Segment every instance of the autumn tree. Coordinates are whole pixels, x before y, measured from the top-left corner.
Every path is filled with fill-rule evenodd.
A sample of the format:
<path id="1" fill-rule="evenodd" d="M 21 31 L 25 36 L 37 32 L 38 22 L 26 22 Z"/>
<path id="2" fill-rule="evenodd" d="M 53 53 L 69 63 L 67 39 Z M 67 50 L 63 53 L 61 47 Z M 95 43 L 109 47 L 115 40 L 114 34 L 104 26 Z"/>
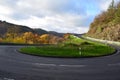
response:
<path id="1" fill-rule="evenodd" d="M 25 41 L 25 43 L 29 44 L 33 44 L 33 42 L 34 34 L 31 32 L 26 32 L 23 34 L 23 38 Z"/>
<path id="2" fill-rule="evenodd" d="M 68 39 L 71 34 L 69 33 L 67 33 L 63 35 L 64 40 L 65 39 Z"/>
<path id="3" fill-rule="evenodd" d="M 0 42 L 3 42 L 3 40 L 4 39 L 0 38 Z"/>
<path id="4" fill-rule="evenodd" d="M 44 34 L 40 36 L 40 42 L 44 44 L 48 44 L 49 42 L 49 34 Z"/>
<path id="5" fill-rule="evenodd" d="M 117 6 L 117 9 L 115 15 L 115 20 L 114 20 L 116 24 L 119 24 L 120 22 L 120 1 Z"/>
<path id="6" fill-rule="evenodd" d="M 22 36 L 17 37 L 14 39 L 14 43 L 21 43 L 32 44 L 36 44 L 40 43 L 39 38 L 40 40 L 40 36 L 37 34 L 35 34 L 31 32 L 26 32 L 22 34 L 20 35 Z"/>
<path id="7" fill-rule="evenodd" d="M 13 27 L 9 27 L 5 35 L 5 41 L 8 42 L 13 42 L 13 41 L 19 34 L 19 28 L 15 26 Z"/>
<path id="8" fill-rule="evenodd" d="M 22 36 L 22 35 L 18 37 L 14 37 L 16 38 L 12 41 L 15 43 L 20 43 L 24 44 L 25 42 L 25 41 Z"/>
<path id="9" fill-rule="evenodd" d="M 44 34 L 40 36 L 40 43 L 45 44 L 57 44 L 63 42 L 64 38 L 59 37 L 51 34 Z"/>
<path id="10" fill-rule="evenodd" d="M 15 26 L 13 27 L 9 27 L 6 34 L 7 36 L 13 38 L 14 39 L 19 33 L 19 29 Z"/>
<path id="11" fill-rule="evenodd" d="M 58 44 L 59 43 L 58 39 L 60 38 L 57 36 L 55 36 L 51 34 L 50 36 L 49 34 L 49 44 Z"/>
<path id="12" fill-rule="evenodd" d="M 40 43 L 39 38 L 40 40 L 40 35 L 36 34 L 34 34 L 33 37 L 33 43 L 35 44 L 39 44 Z"/>

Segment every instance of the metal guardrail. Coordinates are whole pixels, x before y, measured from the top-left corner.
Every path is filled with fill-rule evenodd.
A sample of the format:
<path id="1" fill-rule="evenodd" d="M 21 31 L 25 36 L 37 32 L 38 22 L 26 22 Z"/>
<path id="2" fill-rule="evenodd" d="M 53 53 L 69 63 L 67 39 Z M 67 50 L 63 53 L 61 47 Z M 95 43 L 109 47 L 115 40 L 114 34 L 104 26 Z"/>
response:
<path id="1" fill-rule="evenodd" d="M 88 39 L 89 40 L 96 41 L 108 44 L 109 43 L 110 44 L 114 44 L 120 46 L 120 42 L 112 41 L 105 40 L 97 39 L 89 37 L 82 36 L 82 38 Z"/>

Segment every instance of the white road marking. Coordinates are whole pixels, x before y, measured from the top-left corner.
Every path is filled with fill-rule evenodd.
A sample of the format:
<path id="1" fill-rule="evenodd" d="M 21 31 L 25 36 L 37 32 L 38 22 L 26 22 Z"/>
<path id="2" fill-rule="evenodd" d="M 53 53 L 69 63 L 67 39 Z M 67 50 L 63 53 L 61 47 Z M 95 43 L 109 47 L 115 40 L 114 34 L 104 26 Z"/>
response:
<path id="1" fill-rule="evenodd" d="M 58 66 L 65 67 L 85 67 L 87 65 L 60 65 Z"/>
<path id="2" fill-rule="evenodd" d="M 34 65 L 39 66 L 58 66 L 55 64 L 50 64 L 38 63 L 33 63 Z"/>
<path id="3" fill-rule="evenodd" d="M 55 64 L 50 64 L 38 63 L 33 63 L 33 65 L 38 66 L 52 66 L 57 67 L 55 66 L 66 67 L 85 67 L 87 65 L 61 65 L 63 64 L 59 65 Z"/>
<path id="4" fill-rule="evenodd" d="M 14 80 L 16 79 L 4 78 L 2 79 L 5 80 Z"/>
<path id="5" fill-rule="evenodd" d="M 114 64 L 108 64 L 108 66 L 120 66 L 120 63 L 116 63 Z"/>

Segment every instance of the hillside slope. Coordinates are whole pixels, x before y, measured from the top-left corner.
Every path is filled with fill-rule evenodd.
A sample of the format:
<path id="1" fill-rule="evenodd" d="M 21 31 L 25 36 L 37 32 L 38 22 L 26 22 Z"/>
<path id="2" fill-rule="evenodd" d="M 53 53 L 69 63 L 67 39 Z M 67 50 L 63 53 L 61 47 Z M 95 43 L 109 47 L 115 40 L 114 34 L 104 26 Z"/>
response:
<path id="1" fill-rule="evenodd" d="M 43 34 L 47 34 L 48 32 L 44 30 L 40 29 L 33 29 L 26 26 L 18 25 L 10 23 L 4 21 L 0 21 L 0 36 L 2 36 L 6 34 L 8 32 L 6 31 L 13 30 L 14 30 L 18 32 L 18 33 L 22 33 L 29 32 L 36 33 L 42 35 Z"/>
<path id="2" fill-rule="evenodd" d="M 45 34 L 49 34 L 54 35 L 60 37 L 61 37 L 65 34 L 64 33 L 60 33 L 53 31 L 47 31 L 39 28 L 33 29 L 26 26 L 18 25 L 4 21 L 0 21 L 0 37 L 4 36 L 7 32 L 7 31 L 11 30 L 15 30 L 16 31 L 19 33 L 31 32 L 37 34 L 41 35 Z"/>
<path id="3" fill-rule="evenodd" d="M 4 35 L 8 30 L 12 29 L 16 30 L 20 33 L 29 32 L 34 32 L 34 30 L 26 26 L 17 25 L 3 21 L 0 21 L 0 35 Z"/>
<path id="4" fill-rule="evenodd" d="M 86 35 L 90 37 L 101 39 L 105 40 L 116 41 L 120 41 L 120 2 L 116 5 L 114 5 L 114 0 L 113 0 L 109 7 L 107 11 L 103 12 L 95 18 L 93 22 L 91 23 L 90 28 L 90 29 Z"/>

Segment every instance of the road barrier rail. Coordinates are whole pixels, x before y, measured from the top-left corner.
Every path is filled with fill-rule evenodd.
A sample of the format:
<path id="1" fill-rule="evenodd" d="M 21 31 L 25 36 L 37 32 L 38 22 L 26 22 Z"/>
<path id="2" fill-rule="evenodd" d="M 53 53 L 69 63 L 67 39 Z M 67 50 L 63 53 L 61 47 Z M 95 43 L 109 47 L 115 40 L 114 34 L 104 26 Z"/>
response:
<path id="1" fill-rule="evenodd" d="M 83 36 L 82 37 L 82 38 L 94 41 L 100 42 L 108 44 L 114 44 L 120 46 L 120 42 L 113 41 L 105 40 L 97 39 L 89 37 Z"/>

